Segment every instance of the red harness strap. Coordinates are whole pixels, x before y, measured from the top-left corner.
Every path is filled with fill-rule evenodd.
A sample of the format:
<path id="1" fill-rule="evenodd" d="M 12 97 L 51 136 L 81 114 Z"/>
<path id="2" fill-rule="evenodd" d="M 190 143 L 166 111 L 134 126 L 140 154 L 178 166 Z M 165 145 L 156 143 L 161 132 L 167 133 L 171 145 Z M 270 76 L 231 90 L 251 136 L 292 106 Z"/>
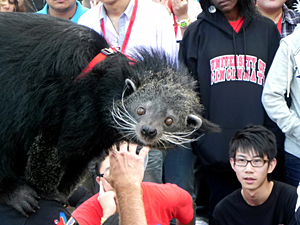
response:
<path id="1" fill-rule="evenodd" d="M 102 49 L 100 53 L 95 56 L 90 62 L 86 68 L 77 76 L 76 80 L 77 80 L 87 75 L 87 73 L 91 71 L 94 66 L 105 59 L 108 55 L 110 55 L 114 54 L 118 52 L 115 48 L 104 48 L 106 49 Z M 135 61 L 129 56 L 124 54 L 127 58 L 133 61 Z M 130 64 L 132 64 L 131 62 Z"/>

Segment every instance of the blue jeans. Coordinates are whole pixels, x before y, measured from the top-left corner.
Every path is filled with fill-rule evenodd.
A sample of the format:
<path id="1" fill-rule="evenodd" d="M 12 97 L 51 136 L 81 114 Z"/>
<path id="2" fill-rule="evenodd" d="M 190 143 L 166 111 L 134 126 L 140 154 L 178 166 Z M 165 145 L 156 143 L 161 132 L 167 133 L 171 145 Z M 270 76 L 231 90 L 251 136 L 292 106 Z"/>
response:
<path id="1" fill-rule="evenodd" d="M 188 192 L 193 197 L 191 198 L 195 199 L 194 186 L 194 171 L 195 163 L 197 158 L 191 149 L 190 145 L 186 145 L 187 149 L 179 146 L 167 152 L 164 162 L 164 171 L 163 169 L 164 174 L 163 178 L 165 183 L 172 183 L 177 185 Z"/>
<path id="2" fill-rule="evenodd" d="M 287 183 L 296 187 L 298 187 L 300 179 L 300 158 L 286 152 L 285 155 L 285 163 L 286 177 L 286 181 Z"/>
<path id="3" fill-rule="evenodd" d="M 197 157 L 193 152 L 190 145 L 186 145 L 186 148 L 178 146 L 171 150 L 167 152 L 164 162 L 164 171 L 163 169 L 164 174 L 163 178 L 165 183 L 172 183 L 177 185 L 187 191 L 192 197 L 194 201 L 196 197 L 194 188 L 195 186 L 195 181 L 194 170 L 195 164 Z M 176 222 L 174 218 L 169 225 L 175 225 Z M 195 215 L 194 214 L 196 220 L 196 213 Z"/>
<path id="4" fill-rule="evenodd" d="M 162 183 L 164 181 L 162 180 L 163 174 L 163 164 L 166 152 L 155 149 L 151 149 L 148 154 L 148 161 L 147 166 L 145 170 L 144 177 L 143 181 L 150 182 L 158 183 Z"/>

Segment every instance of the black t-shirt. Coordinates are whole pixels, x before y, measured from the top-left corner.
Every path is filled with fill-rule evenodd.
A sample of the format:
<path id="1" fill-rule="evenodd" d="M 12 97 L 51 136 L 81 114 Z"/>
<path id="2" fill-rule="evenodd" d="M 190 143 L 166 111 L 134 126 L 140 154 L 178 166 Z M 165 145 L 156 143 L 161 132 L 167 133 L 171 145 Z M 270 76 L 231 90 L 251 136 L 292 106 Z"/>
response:
<path id="1" fill-rule="evenodd" d="M 73 225 L 79 225 L 71 216 L 67 209 L 55 201 L 45 200 L 40 200 L 38 204 L 39 204 L 40 209 L 37 209 L 35 213 L 30 214 L 28 218 L 24 216 L 10 206 L 4 204 L 0 204 L 0 224 L 3 225 L 66 225 L 64 224 Z"/>
<path id="2" fill-rule="evenodd" d="M 269 197 L 263 204 L 256 206 L 252 206 L 246 203 L 241 194 L 241 189 L 238 189 L 218 203 L 214 211 L 213 216 L 213 224 L 224 225 L 279 225 L 277 224 L 291 225 L 296 224 L 295 217 L 295 209 L 297 198 L 297 193 L 296 188 L 290 185 L 276 181 L 274 181 L 274 185 L 271 193 Z"/>

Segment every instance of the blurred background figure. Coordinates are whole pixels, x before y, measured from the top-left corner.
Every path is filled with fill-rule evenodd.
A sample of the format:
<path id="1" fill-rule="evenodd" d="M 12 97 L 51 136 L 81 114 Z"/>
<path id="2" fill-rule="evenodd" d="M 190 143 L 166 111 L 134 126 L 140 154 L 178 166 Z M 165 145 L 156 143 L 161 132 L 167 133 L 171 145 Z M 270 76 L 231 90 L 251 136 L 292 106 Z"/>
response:
<path id="1" fill-rule="evenodd" d="M 0 12 L 19 12 L 19 8 L 18 1 L 16 0 L 0 0 Z"/>
<path id="2" fill-rule="evenodd" d="M 300 14 L 292 9 L 291 10 L 288 6 L 292 5 L 291 2 L 293 0 L 256 0 L 256 5 L 261 14 L 271 19 L 277 26 L 278 30 L 281 35 L 281 39 L 292 33 L 296 27 L 299 22 L 300 24 Z"/>
<path id="3" fill-rule="evenodd" d="M 54 0 L 46 0 L 46 3 L 44 7 L 39 11 L 36 13 L 43 14 L 48 14 L 50 15 L 68 19 L 73 22 L 77 23 L 79 18 L 87 11 L 89 9 L 83 6 L 82 6 L 80 2 L 75 0 L 62 0 L 58 1 Z"/>

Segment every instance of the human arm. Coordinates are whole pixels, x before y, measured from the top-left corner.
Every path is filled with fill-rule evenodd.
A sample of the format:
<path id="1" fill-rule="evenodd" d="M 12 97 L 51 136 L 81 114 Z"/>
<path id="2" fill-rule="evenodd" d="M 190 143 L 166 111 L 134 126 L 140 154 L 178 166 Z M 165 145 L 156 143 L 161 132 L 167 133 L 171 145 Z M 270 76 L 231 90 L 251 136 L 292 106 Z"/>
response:
<path id="1" fill-rule="evenodd" d="M 294 68 L 297 66 L 294 59 L 293 46 L 289 46 L 285 40 L 283 40 L 280 45 L 272 64 L 266 80 L 265 85 L 262 96 L 262 102 L 266 111 L 269 116 L 280 128 L 283 132 L 291 138 L 297 143 L 299 143 L 300 131 L 300 117 L 296 114 L 300 113 L 293 110 L 290 110 L 286 103 L 285 98 L 285 93 L 290 89 L 287 87 L 293 87 L 293 82 L 298 82 L 298 80 L 295 80 Z"/>
<path id="2" fill-rule="evenodd" d="M 183 223 L 178 220 L 176 220 L 176 225 L 193 225 L 194 223 L 194 218 L 188 223 Z"/>
<path id="3" fill-rule="evenodd" d="M 108 191 L 106 192 L 104 191 L 102 181 L 100 181 L 100 187 L 99 194 L 98 198 L 97 198 L 103 210 L 103 215 L 102 217 L 106 219 L 117 212 L 116 195 L 114 191 Z"/>
<path id="4" fill-rule="evenodd" d="M 118 206 L 120 217 L 120 225 L 147 225 L 144 207 L 143 203 L 141 183 L 143 178 L 144 172 L 144 159 L 148 153 L 149 149 L 148 147 L 143 147 L 137 156 L 136 151 L 137 145 L 134 144 L 122 143 L 119 148 L 119 152 L 114 145 L 110 153 L 110 172 L 108 180 L 111 185 L 115 190 L 118 201 Z"/>
<path id="5" fill-rule="evenodd" d="M 189 19 L 188 12 L 188 0 L 171 0 L 171 4 L 172 6 L 173 12 L 176 17 L 177 22 L 178 22 L 182 20 L 187 20 Z M 182 37 L 183 37 L 185 31 L 188 25 L 189 25 L 188 23 L 186 27 L 180 27 L 180 29 Z"/>
<path id="6" fill-rule="evenodd" d="M 176 21 L 175 20 L 174 18 L 174 21 L 175 25 L 177 25 L 176 22 L 177 21 L 180 21 L 186 19 L 186 20 L 189 19 L 188 12 L 188 0 L 152 0 L 162 5 L 166 8 L 170 15 L 173 14 L 176 18 Z M 183 28 L 180 27 L 181 33 L 181 35 L 182 37 L 187 27 L 183 27 Z"/>
<path id="7" fill-rule="evenodd" d="M 193 205 L 194 205 L 193 201 L 189 193 L 184 190 L 181 190 L 182 193 L 178 195 L 178 205 L 177 203 L 178 208 L 176 218 L 176 225 L 193 225 L 194 223 L 194 209 Z M 190 222 L 187 222 L 188 221 Z"/>
<path id="8" fill-rule="evenodd" d="M 165 191 L 164 192 L 164 193 L 161 197 L 162 201 L 165 202 L 166 206 L 170 212 L 176 220 L 176 225 L 190 225 L 194 224 L 194 203 L 192 198 L 190 194 L 185 190 L 181 188 L 174 184 L 170 184 L 168 183 L 163 185 L 162 184 L 161 190 Z"/>

